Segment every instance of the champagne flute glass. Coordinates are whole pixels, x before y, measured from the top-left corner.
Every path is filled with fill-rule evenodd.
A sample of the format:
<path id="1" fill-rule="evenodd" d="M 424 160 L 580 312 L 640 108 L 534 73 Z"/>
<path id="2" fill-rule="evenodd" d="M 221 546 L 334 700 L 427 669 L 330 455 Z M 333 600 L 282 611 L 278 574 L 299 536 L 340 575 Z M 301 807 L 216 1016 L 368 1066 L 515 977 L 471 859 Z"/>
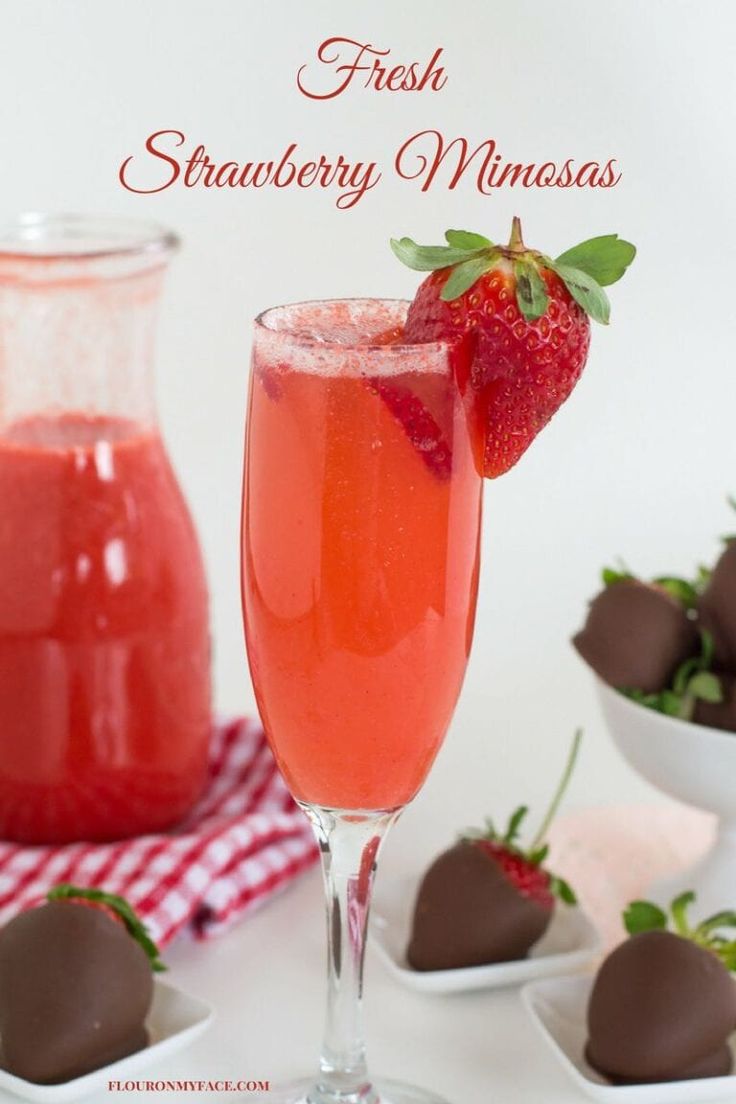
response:
<path id="1" fill-rule="evenodd" d="M 317 1104 L 426 1104 L 440 1100 L 435 1094 L 397 1082 L 372 1081 L 367 1070 L 361 1023 L 362 971 L 367 921 L 377 854 L 388 829 L 422 785 L 447 729 L 462 683 L 472 637 L 478 576 L 481 497 L 480 438 L 469 391 L 467 353 L 462 343 L 402 344 L 406 302 L 362 299 L 303 303 L 269 309 L 256 320 L 247 428 L 242 525 L 242 594 L 248 657 L 260 714 L 286 784 L 311 821 L 320 847 L 326 893 L 328 945 L 328 1000 L 325 1032 L 318 1074 L 268 1099 Z"/>

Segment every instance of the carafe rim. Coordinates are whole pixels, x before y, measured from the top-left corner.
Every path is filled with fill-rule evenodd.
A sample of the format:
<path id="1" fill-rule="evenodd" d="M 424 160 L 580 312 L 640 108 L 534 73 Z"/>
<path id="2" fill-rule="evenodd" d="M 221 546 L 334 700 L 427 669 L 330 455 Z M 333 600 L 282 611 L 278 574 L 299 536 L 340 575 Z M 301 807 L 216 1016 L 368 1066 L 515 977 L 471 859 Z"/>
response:
<path id="1" fill-rule="evenodd" d="M 162 264 L 181 244 L 178 235 L 158 222 L 125 216 L 58 212 L 26 211 L 6 220 L 0 220 L 0 261 L 49 263 L 57 261 L 65 263 L 112 260 L 119 257 L 132 259 L 138 257 L 151 261 L 159 258 Z"/>

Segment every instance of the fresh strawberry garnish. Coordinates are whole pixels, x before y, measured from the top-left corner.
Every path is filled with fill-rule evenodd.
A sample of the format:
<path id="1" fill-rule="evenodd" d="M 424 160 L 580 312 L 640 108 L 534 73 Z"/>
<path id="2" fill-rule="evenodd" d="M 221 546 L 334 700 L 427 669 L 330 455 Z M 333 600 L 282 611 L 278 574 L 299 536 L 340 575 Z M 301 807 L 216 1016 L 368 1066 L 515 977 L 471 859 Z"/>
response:
<path id="1" fill-rule="evenodd" d="M 511 816 L 505 831 L 501 836 L 496 830 L 492 821 L 487 819 L 485 831 L 468 831 L 464 838 L 472 843 L 492 859 L 520 895 L 534 901 L 551 912 L 557 897 L 567 904 L 576 904 L 576 895 L 567 882 L 547 869 L 544 865 L 550 850 L 545 838 L 559 807 L 573 772 L 583 734 L 579 729 L 575 734 L 563 774 L 548 810 L 531 844 L 525 849 L 518 844 L 520 828 L 528 812 L 528 806 L 518 807 Z"/>
<path id="2" fill-rule="evenodd" d="M 399 344 L 404 340 L 404 328 L 402 324 L 382 331 L 377 334 L 371 336 L 369 340 L 372 346 L 385 346 Z"/>
<path id="3" fill-rule="evenodd" d="M 148 930 L 128 901 L 122 897 L 96 888 L 80 887 L 65 883 L 54 886 L 47 894 L 47 900 L 67 902 L 70 906 L 91 908 L 103 912 L 116 922 L 124 926 L 133 939 L 138 942 L 149 958 L 152 970 L 156 972 L 166 971 L 166 967 L 160 959 L 158 948 L 148 934 Z"/>
<path id="4" fill-rule="evenodd" d="M 492 479 L 510 470 L 571 392 L 586 365 L 590 338 L 589 316 L 606 325 L 611 310 L 603 287 L 618 280 L 636 255 L 634 246 L 611 234 L 586 241 L 554 259 L 524 246 L 519 219 L 515 217 L 508 247 L 497 246 L 483 236 L 465 231 L 446 231 L 446 246 L 421 247 L 407 237 L 390 242 L 398 259 L 414 270 L 432 272 L 419 289 L 409 309 L 405 329 L 405 340 L 424 343 L 469 334 L 473 359 L 471 380 L 485 425 L 484 475 Z"/>

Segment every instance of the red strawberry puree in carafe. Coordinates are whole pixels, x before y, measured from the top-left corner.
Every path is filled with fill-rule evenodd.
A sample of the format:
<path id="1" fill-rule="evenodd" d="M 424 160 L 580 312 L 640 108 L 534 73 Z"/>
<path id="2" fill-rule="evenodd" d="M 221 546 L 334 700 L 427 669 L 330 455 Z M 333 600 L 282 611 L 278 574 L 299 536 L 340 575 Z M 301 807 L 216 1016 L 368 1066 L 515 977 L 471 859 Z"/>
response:
<path id="1" fill-rule="evenodd" d="M 0 836 L 29 843 L 111 839 L 166 828 L 182 818 L 199 794 L 205 777 L 210 720 L 208 608 L 203 566 L 193 525 L 155 424 L 148 367 L 154 314 L 164 264 L 172 242 L 154 230 L 109 224 L 101 245 L 99 225 L 44 223 L 34 253 L 25 241 L 0 240 Z M 76 243 L 81 233 L 93 242 L 86 251 Z M 70 235 L 76 255 L 64 253 Z"/>

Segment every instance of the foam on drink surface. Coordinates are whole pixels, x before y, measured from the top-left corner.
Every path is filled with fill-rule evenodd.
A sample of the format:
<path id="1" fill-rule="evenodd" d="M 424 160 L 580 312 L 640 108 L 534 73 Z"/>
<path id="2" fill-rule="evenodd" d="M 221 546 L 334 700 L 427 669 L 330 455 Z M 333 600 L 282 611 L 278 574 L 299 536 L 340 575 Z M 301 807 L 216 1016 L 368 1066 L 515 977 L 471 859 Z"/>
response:
<path id="1" fill-rule="evenodd" d="M 346 299 L 308 302 L 273 308 L 261 315 L 256 326 L 254 349 L 256 364 L 273 369 L 295 371 L 317 375 L 351 377 L 374 376 L 388 377 L 410 373 L 448 374 L 448 343 L 402 344 L 399 335 L 409 304 L 404 300 Z M 387 342 L 385 334 L 397 331 L 397 340 Z"/>

